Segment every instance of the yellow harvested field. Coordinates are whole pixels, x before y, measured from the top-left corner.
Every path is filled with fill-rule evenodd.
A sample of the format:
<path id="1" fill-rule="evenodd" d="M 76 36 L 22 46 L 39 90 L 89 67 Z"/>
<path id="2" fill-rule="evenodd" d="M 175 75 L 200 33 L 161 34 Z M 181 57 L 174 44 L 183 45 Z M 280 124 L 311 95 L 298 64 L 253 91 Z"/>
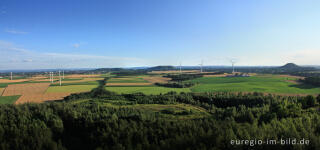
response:
<path id="1" fill-rule="evenodd" d="M 181 70 L 172 70 L 170 71 L 152 71 L 148 73 L 153 74 L 161 74 L 176 73 L 180 73 L 180 71 Z M 198 70 L 182 70 L 181 72 L 184 73 L 197 73 L 200 71 Z"/>
<path id="2" fill-rule="evenodd" d="M 31 80 L 29 79 L 18 79 L 14 80 L 6 79 L 0 79 L 0 83 L 12 83 L 23 82 Z"/>
<path id="3" fill-rule="evenodd" d="M 152 77 L 143 77 L 143 79 L 149 82 L 154 83 L 158 83 L 156 82 L 161 83 L 168 83 L 168 81 L 172 80 L 170 78 L 162 77 L 153 76 L 155 77 L 150 76 Z"/>
<path id="4" fill-rule="evenodd" d="M 100 77 L 100 75 L 99 74 L 89 75 L 75 74 L 71 75 L 66 75 L 65 78 L 91 78 Z"/>
<path id="5" fill-rule="evenodd" d="M 84 78 L 80 80 L 63 81 L 62 79 L 62 83 L 78 83 L 90 81 L 95 81 L 102 80 L 105 78 Z M 54 83 L 59 83 L 59 80 L 58 80 Z"/>
<path id="6" fill-rule="evenodd" d="M 8 85 L 8 86 L 4 91 L 2 95 L 3 96 L 23 95 L 38 94 L 44 94 L 48 87 L 49 87 L 50 83 L 29 83 L 27 84 L 14 84 Z"/>
<path id="7" fill-rule="evenodd" d="M 2 96 L 2 94 L 5 88 L 0 88 L 0 96 Z"/>
<path id="8" fill-rule="evenodd" d="M 147 85 L 151 85 L 154 83 L 108 83 L 105 85 L 110 86 L 136 86 Z"/>
<path id="9" fill-rule="evenodd" d="M 32 103 L 41 103 L 46 101 L 61 100 L 65 97 L 71 94 L 69 93 L 46 93 L 44 94 L 32 94 L 22 95 L 15 103 L 15 104 Z"/>

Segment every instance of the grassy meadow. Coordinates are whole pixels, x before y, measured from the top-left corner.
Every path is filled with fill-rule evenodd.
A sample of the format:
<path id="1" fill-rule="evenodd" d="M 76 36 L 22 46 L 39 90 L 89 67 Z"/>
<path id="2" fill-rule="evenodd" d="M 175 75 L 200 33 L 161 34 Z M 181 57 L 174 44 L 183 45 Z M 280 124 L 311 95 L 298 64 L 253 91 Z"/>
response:
<path id="1" fill-rule="evenodd" d="M 320 88 L 315 87 L 310 85 L 300 84 L 295 82 L 296 78 L 288 77 L 283 77 L 272 75 L 269 76 L 263 76 L 241 77 L 204 77 L 192 80 L 192 82 L 198 83 L 197 85 L 191 88 L 191 92 L 216 92 L 220 91 L 239 92 L 258 92 L 270 93 L 293 94 L 320 94 Z"/>

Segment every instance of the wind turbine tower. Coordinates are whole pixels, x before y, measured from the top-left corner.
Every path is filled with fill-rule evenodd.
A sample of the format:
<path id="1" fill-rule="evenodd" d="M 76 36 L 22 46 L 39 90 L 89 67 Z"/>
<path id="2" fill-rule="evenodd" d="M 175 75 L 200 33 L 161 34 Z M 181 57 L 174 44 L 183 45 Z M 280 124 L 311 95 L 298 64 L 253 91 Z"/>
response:
<path id="1" fill-rule="evenodd" d="M 181 68 L 181 61 L 180 63 L 180 75 L 182 71 Z"/>
<path id="2" fill-rule="evenodd" d="M 49 80 L 51 83 L 51 72 L 47 73 L 49 74 Z"/>
<path id="3" fill-rule="evenodd" d="M 49 72 L 50 80 L 51 83 L 52 81 L 52 72 Z"/>
<path id="4" fill-rule="evenodd" d="M 12 76 L 12 71 L 10 74 L 10 79 L 12 80 L 13 79 Z"/>
<path id="5" fill-rule="evenodd" d="M 59 83 L 61 87 L 61 71 L 59 69 Z"/>
<path id="6" fill-rule="evenodd" d="M 234 67 L 235 61 L 233 60 L 231 60 L 232 66 L 232 74 L 234 74 Z"/>
<path id="7" fill-rule="evenodd" d="M 53 73 L 55 72 L 51 72 L 51 83 L 53 83 L 54 74 Z"/>
<path id="8" fill-rule="evenodd" d="M 200 73 L 204 72 L 203 71 L 203 60 L 201 60 L 201 64 L 199 64 L 200 66 Z"/>

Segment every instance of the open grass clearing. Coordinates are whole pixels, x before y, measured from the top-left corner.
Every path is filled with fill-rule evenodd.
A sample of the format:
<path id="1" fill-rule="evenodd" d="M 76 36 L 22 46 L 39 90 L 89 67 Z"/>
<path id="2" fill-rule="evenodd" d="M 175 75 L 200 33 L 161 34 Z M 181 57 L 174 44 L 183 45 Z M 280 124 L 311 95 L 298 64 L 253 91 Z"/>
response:
<path id="1" fill-rule="evenodd" d="M 185 92 L 191 92 L 189 88 L 171 88 L 163 87 L 153 86 L 149 86 L 147 87 L 106 87 L 107 90 L 115 92 L 121 94 L 121 93 L 126 94 L 142 92 L 143 93 L 149 95 L 154 94 L 152 95 L 163 94 L 173 91 L 174 91 L 178 93 Z"/>
<path id="2" fill-rule="evenodd" d="M 200 107 L 184 104 L 178 103 L 180 104 L 170 104 L 166 105 L 162 104 L 133 104 L 125 105 L 124 103 L 129 101 L 113 100 L 106 100 L 101 103 L 105 106 L 116 108 L 130 108 L 157 113 L 163 117 L 170 119 L 182 119 L 180 120 L 189 119 L 193 119 L 200 118 L 209 117 L 210 115 L 206 110 Z M 121 105 L 117 104 L 121 103 Z"/>

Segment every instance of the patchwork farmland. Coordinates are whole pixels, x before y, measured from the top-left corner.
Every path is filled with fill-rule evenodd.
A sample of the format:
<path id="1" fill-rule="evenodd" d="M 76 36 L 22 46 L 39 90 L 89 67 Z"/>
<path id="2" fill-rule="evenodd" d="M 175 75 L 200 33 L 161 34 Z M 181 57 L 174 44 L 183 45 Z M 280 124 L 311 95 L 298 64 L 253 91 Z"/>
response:
<path id="1" fill-rule="evenodd" d="M 59 78 L 56 76 L 53 80 L 53 84 L 48 76 L 35 76 L 27 78 L 21 78 L 12 80 L 8 79 L 0 79 L 0 103 L 18 104 L 29 103 L 41 103 L 47 101 L 60 100 L 69 95 L 73 93 L 87 92 L 95 88 L 99 85 L 98 81 L 104 79 L 99 75 L 72 74 L 74 75 L 66 75 L 62 82 L 62 87 L 59 83 Z"/>
<path id="2" fill-rule="evenodd" d="M 314 87 L 310 85 L 306 85 L 299 82 L 299 79 L 304 79 L 298 76 L 281 75 L 261 74 L 250 74 L 250 77 L 225 77 L 230 74 L 217 74 L 211 75 L 206 73 L 201 77 L 181 82 L 182 83 L 193 83 L 194 85 L 190 87 L 178 88 L 173 87 L 159 86 L 158 83 L 163 84 L 169 84 L 173 83 L 172 79 L 168 75 L 172 74 L 179 75 L 180 73 L 176 71 L 154 71 L 141 75 L 133 75 L 123 76 L 100 74 L 102 75 L 76 74 L 66 75 L 62 82 L 62 86 L 60 86 L 58 77 L 56 76 L 51 84 L 49 77 L 47 76 L 34 76 L 30 78 L 20 78 L 12 80 L 6 79 L 0 79 L 0 93 L 4 103 L 5 102 L 18 104 L 29 103 L 38 103 L 55 100 L 60 100 L 73 93 L 78 93 L 90 91 L 98 86 L 100 81 L 106 77 L 110 78 L 106 81 L 105 89 L 120 94 L 143 93 L 147 95 L 152 95 L 165 94 L 169 92 L 184 93 L 192 92 L 196 93 L 211 92 L 241 92 L 245 93 L 252 92 L 258 92 L 285 95 L 305 95 L 309 94 L 316 95 L 320 90 L 320 88 Z M 192 75 L 197 73 L 195 70 L 180 72 L 185 75 Z"/>

